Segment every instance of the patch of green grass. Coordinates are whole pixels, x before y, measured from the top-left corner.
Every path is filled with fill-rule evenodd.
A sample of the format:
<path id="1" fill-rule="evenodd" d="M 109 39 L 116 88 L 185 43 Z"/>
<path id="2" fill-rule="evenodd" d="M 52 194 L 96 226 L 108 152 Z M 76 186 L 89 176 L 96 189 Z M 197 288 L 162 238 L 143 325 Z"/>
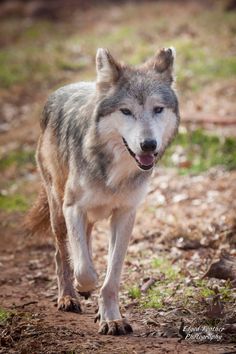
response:
<path id="1" fill-rule="evenodd" d="M 226 282 L 225 287 L 219 289 L 219 293 L 221 297 L 221 299 L 225 302 L 229 302 L 227 301 L 231 302 L 236 301 L 233 298 L 232 290 L 231 286 L 229 282 Z"/>
<path id="2" fill-rule="evenodd" d="M 108 45 L 112 45 L 112 44 L 117 42 L 118 43 L 121 41 L 127 40 L 128 37 L 130 41 L 131 40 L 134 38 L 135 34 L 135 30 L 133 27 L 125 25 L 124 25 L 117 27 L 114 31 L 110 31 L 104 39 L 104 44 Z"/>
<path id="3" fill-rule="evenodd" d="M 173 292 L 176 282 L 180 280 L 182 276 L 180 273 L 178 268 L 172 265 L 168 259 L 163 257 L 153 259 L 151 263 L 152 267 L 156 269 L 158 274 L 164 275 L 164 278 L 161 277 L 161 280 L 159 280 L 148 290 L 147 295 L 141 298 L 141 303 L 143 307 L 148 308 L 154 308 L 159 309 L 165 306 L 165 300 L 170 297 Z"/>
<path id="4" fill-rule="evenodd" d="M 8 48 L 3 50 L 0 54 L 0 86 L 4 88 L 10 88 L 12 85 L 19 84 L 26 82 L 30 79 L 30 82 L 40 82 L 47 77 L 52 78 L 53 66 L 53 62 L 50 62 L 51 58 L 46 51 L 43 50 L 39 51 L 36 47 L 16 48 Z"/>
<path id="5" fill-rule="evenodd" d="M 146 42 L 146 40 L 139 36 L 139 28 L 132 28 L 124 24 L 117 27 L 110 31 L 107 31 L 99 35 L 96 32 L 88 33 L 83 36 L 74 36 L 70 39 L 68 44 L 68 48 L 75 46 L 83 48 L 84 53 L 89 54 L 93 59 L 95 55 L 95 51 L 98 46 L 110 49 L 113 55 L 119 59 L 131 65 L 137 65 L 145 61 L 150 56 L 154 55 L 155 51 L 153 48 L 152 44 Z M 90 66 L 94 61 L 94 59 L 90 61 Z M 133 47 L 132 43 L 136 43 L 135 47 Z M 69 63 L 72 59 L 68 57 Z M 91 71 L 94 73 L 94 66 Z"/>
<path id="6" fill-rule="evenodd" d="M 190 286 L 184 290 L 184 296 L 188 296 L 188 290 L 190 290 L 191 297 L 199 300 L 199 296 L 203 298 L 215 297 L 216 293 L 209 284 L 210 283 L 206 280 L 204 279 L 194 280 L 195 286 L 193 287 L 194 286 Z M 226 282 L 223 286 L 218 289 L 220 301 L 223 302 L 233 302 L 233 295 L 232 288 L 230 284 L 230 282 Z"/>
<path id="7" fill-rule="evenodd" d="M 187 133 L 179 133 L 171 147 L 166 152 L 161 162 L 165 166 L 169 167 L 178 166 L 180 174 L 184 174 L 191 173 L 196 174 L 205 171 L 214 166 L 220 165 L 224 166 L 228 170 L 232 170 L 236 168 L 236 139 L 229 137 L 221 137 L 208 134 L 202 130 L 198 129 Z M 187 161 L 187 166 L 181 167 L 177 156 L 177 163 L 174 157 L 178 154 L 182 156 Z"/>
<path id="8" fill-rule="evenodd" d="M 84 69 L 87 65 L 86 61 L 80 60 L 75 61 L 77 62 L 67 59 L 69 60 L 63 59 L 58 59 L 57 64 L 58 68 L 63 70 L 70 71 L 79 71 Z"/>
<path id="9" fill-rule="evenodd" d="M 202 12 L 200 16 L 198 18 L 198 25 L 203 27 L 203 31 L 207 28 L 209 34 L 215 34 L 219 29 L 219 22 L 223 31 L 220 33 L 223 35 L 230 33 L 235 33 L 236 31 L 235 12 L 233 11 L 223 11 L 218 8 L 219 9 L 215 9 L 212 11 L 206 11 Z"/>
<path id="10" fill-rule="evenodd" d="M 7 38 L 0 54 L 0 87 L 9 88 L 15 84 L 32 83 L 43 84 L 58 81 L 58 83 L 68 79 L 68 75 L 64 75 L 64 71 L 80 71 L 80 78 L 87 79 L 94 74 L 94 55 L 97 47 L 108 47 L 120 59 L 132 64 L 137 64 L 154 54 L 158 47 L 173 45 L 177 50 L 177 73 L 178 81 L 182 90 L 199 90 L 203 85 L 236 75 L 236 60 L 233 54 L 233 39 L 236 32 L 235 17 L 233 13 L 228 13 L 215 6 L 208 11 L 192 12 L 188 8 L 170 22 L 170 16 L 173 16 L 173 12 L 167 13 L 162 4 L 158 3 L 149 4 L 148 10 L 143 5 L 123 4 L 121 8 L 121 12 L 116 19 L 111 21 L 113 14 L 109 6 L 102 13 L 109 19 L 105 24 L 98 9 L 94 10 L 97 15 L 95 25 L 88 26 L 79 32 L 77 22 L 73 18 L 68 22 L 59 22 L 36 20 L 29 23 L 23 20 L 20 22 L 13 18 L 1 21 L 0 30 Z M 79 60 L 82 53 L 91 58 L 87 63 Z M 143 27 L 142 16 L 148 17 Z M 217 33 L 217 44 L 214 43 L 216 31 Z M 217 31 L 221 23 L 221 31 Z"/>
<path id="11" fill-rule="evenodd" d="M 159 309 L 163 308 L 163 297 L 161 295 L 154 292 L 152 294 L 148 293 L 148 300 L 143 302 L 143 307 L 146 308 L 152 308 Z"/>
<path id="12" fill-rule="evenodd" d="M 194 281 L 195 285 L 195 287 L 189 287 L 190 291 L 195 291 L 196 294 L 196 288 L 197 290 L 197 291 L 200 296 L 205 298 L 214 296 L 216 294 L 214 290 L 210 287 L 209 286 L 208 281 L 204 279 L 199 279 Z M 226 282 L 224 285 L 224 287 L 220 287 L 219 289 L 219 293 L 221 301 L 227 302 L 228 301 L 233 301 L 232 294 L 232 288 L 230 282 Z M 187 293 L 187 289 L 185 292 L 185 296 Z"/>
<path id="13" fill-rule="evenodd" d="M 20 68 L 19 63 L 20 59 L 18 55 L 14 58 L 13 52 L 9 50 L 5 50 L 0 52 L 0 77 L 1 87 L 6 88 L 8 88 L 13 85 L 17 83 L 19 83 L 25 80 L 25 69 L 24 67 Z"/>
<path id="14" fill-rule="evenodd" d="M 177 80 L 178 84 L 182 90 L 186 89 L 196 91 L 200 89 L 205 85 L 216 80 L 230 78 L 236 75 L 236 57 L 227 53 L 217 53 L 217 51 L 213 52 L 209 50 L 209 46 L 197 41 L 193 41 L 192 39 L 184 38 L 173 38 L 168 44 L 175 47 L 178 54 L 177 67 L 176 74 L 177 72 Z"/>
<path id="15" fill-rule="evenodd" d="M 205 279 L 198 279 L 194 280 L 194 282 L 195 286 L 201 288 L 199 287 L 203 287 L 206 286 L 207 282 Z"/>
<path id="16" fill-rule="evenodd" d="M 58 57 L 63 59 L 64 53 L 59 44 L 63 43 L 65 35 L 59 30 L 55 24 L 45 21 L 36 21 L 28 26 L 19 27 L 19 29 L 15 28 L 15 36 L 17 32 L 17 40 L 9 40 L 8 44 L 3 47 L 0 54 L 0 87 L 7 89 L 16 84 L 31 84 L 31 90 L 33 84 L 43 84 L 45 89 L 45 84 L 51 81 L 55 81 L 55 76 L 58 71 L 56 63 Z M 10 32 L 8 25 L 3 21 L 0 28 L 2 32 L 11 37 L 14 33 Z M 14 20 L 10 20 L 14 27 L 15 25 Z"/>
<path id="17" fill-rule="evenodd" d="M 128 293 L 129 297 L 131 297 L 133 299 L 139 299 L 141 296 L 141 291 L 139 287 L 135 286 L 132 287 L 128 289 Z"/>
<path id="18" fill-rule="evenodd" d="M 2 323 L 6 321 L 11 315 L 11 314 L 10 312 L 5 310 L 6 309 L 0 308 L 0 323 Z"/>
<path id="19" fill-rule="evenodd" d="M 215 292 L 209 285 L 208 281 L 204 280 L 194 281 L 195 285 L 186 285 L 184 276 L 180 274 L 178 279 L 165 278 L 164 280 L 161 280 L 154 284 L 152 288 L 148 290 L 147 294 L 143 295 L 139 299 L 141 305 L 145 308 L 154 308 L 158 309 L 162 308 L 164 309 L 169 306 L 170 301 L 172 305 L 183 307 L 187 309 L 189 307 L 198 310 L 202 307 L 202 311 L 206 305 L 203 299 L 214 298 Z M 225 286 L 219 288 L 219 293 L 221 303 L 234 302 L 232 289 L 229 285 L 225 284 Z"/>
<path id="20" fill-rule="evenodd" d="M 23 29 L 21 36 L 21 38 L 24 38 L 24 40 L 30 42 L 28 43 L 32 43 L 32 41 L 39 40 L 40 40 L 49 33 L 56 29 L 53 23 L 53 22 L 39 19 L 41 20 L 35 21 L 34 21 L 28 26 Z M 52 34 L 56 37 L 58 36 L 58 31 L 55 33 Z"/>
<path id="21" fill-rule="evenodd" d="M 145 42 L 141 41 L 140 41 L 136 47 L 135 51 L 126 59 L 129 64 L 132 65 L 137 65 L 145 61 L 149 57 L 153 56 L 155 53 L 151 47 L 145 44 Z"/>
<path id="22" fill-rule="evenodd" d="M 175 280 L 179 278 L 179 269 L 171 264 L 170 261 L 165 258 L 155 258 L 154 260 L 153 258 L 152 264 L 153 268 L 157 268 L 157 271 L 164 274 L 166 279 L 171 280 Z"/>
<path id="23" fill-rule="evenodd" d="M 194 279 L 190 282 L 186 282 L 186 277 L 185 275 L 178 266 L 174 265 L 164 256 L 163 257 L 155 258 L 150 261 L 149 269 L 152 269 L 152 275 L 154 278 L 156 270 L 156 276 L 158 279 L 146 293 L 142 293 L 136 285 L 127 288 L 129 297 L 136 300 L 139 306 L 143 308 L 153 308 L 160 310 L 166 311 L 173 307 L 186 309 L 188 311 L 203 312 L 207 309 L 208 299 L 213 299 L 216 294 L 216 290 L 213 289 L 211 281 L 204 279 Z M 220 302 L 224 304 L 234 302 L 233 290 L 230 282 L 226 282 L 223 286 L 219 285 L 218 290 Z"/>
<path id="24" fill-rule="evenodd" d="M 31 163 L 35 164 L 35 160 L 34 156 L 35 152 L 33 151 L 16 150 L 9 153 L 5 156 L 0 159 L 0 171 L 5 169 L 15 164 L 18 168 L 19 167 L 27 163 Z"/>
<path id="25" fill-rule="evenodd" d="M 90 51 L 94 52 L 94 49 L 98 47 L 115 47 L 119 43 L 120 46 L 123 47 L 124 41 L 132 41 L 135 37 L 135 28 L 128 26 L 124 23 L 110 28 L 110 30 L 105 29 L 100 33 L 98 35 L 96 28 L 89 32 L 84 33 L 83 36 L 77 34 L 71 37 L 70 41 L 73 45 L 73 43 L 80 44 L 84 48 Z"/>
<path id="26" fill-rule="evenodd" d="M 142 303 L 143 307 L 148 308 L 154 308 L 159 309 L 164 307 L 165 305 L 165 300 L 170 297 L 173 291 L 167 282 L 160 282 L 162 283 L 158 283 L 158 285 L 153 287 L 150 289 L 148 291 L 146 299 L 143 299 Z"/>
<path id="27" fill-rule="evenodd" d="M 0 209 L 1 209 L 8 212 L 19 211 L 23 212 L 27 210 L 29 206 L 29 204 L 25 197 L 23 195 L 17 194 L 12 195 L 4 196 L 6 195 L 0 195 Z"/>
<path id="28" fill-rule="evenodd" d="M 202 297 L 206 298 L 214 295 L 215 294 L 213 290 L 207 287 L 202 287 L 199 292 Z"/>

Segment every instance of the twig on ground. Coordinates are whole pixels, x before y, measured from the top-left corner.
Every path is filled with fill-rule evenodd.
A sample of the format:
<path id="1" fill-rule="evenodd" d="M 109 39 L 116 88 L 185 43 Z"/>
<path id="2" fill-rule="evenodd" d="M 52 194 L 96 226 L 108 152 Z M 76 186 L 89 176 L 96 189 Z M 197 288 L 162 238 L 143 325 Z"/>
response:
<path id="1" fill-rule="evenodd" d="M 21 304 L 22 305 L 14 305 L 14 308 L 23 308 L 32 304 L 35 304 L 39 302 L 37 301 L 29 301 L 29 302 Z"/>
<path id="2" fill-rule="evenodd" d="M 157 279 L 152 277 L 150 278 L 142 285 L 141 290 L 142 293 L 146 293 L 149 288 L 153 285 L 154 285 L 157 280 Z"/>

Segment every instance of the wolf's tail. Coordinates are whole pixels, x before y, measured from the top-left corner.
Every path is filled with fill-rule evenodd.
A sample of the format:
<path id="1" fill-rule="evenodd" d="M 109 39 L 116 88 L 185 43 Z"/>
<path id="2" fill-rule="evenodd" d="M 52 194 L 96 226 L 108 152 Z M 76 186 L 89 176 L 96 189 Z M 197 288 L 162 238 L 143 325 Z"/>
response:
<path id="1" fill-rule="evenodd" d="M 27 234 L 31 234 L 32 235 L 37 233 L 41 233 L 41 234 L 45 233 L 49 231 L 51 227 L 50 220 L 50 214 L 47 196 L 46 192 L 44 187 L 42 186 L 38 195 L 38 197 L 26 216 L 24 222 L 24 227 L 26 230 Z"/>

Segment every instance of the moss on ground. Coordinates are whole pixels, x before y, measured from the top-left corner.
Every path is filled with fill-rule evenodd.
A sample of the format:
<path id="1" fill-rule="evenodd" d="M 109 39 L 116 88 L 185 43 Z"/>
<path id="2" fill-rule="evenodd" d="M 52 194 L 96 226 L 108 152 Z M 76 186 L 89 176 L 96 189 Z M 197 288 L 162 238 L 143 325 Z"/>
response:
<path id="1" fill-rule="evenodd" d="M 0 324 L 4 323 L 4 322 L 10 318 L 11 314 L 12 313 L 2 308 L 0 308 Z"/>

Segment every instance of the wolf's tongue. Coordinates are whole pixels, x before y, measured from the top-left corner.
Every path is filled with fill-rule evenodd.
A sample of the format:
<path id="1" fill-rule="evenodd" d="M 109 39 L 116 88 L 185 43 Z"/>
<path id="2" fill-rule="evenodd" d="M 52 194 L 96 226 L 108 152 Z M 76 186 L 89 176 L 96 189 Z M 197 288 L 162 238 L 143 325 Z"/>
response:
<path id="1" fill-rule="evenodd" d="M 153 154 L 150 154 L 146 155 L 136 155 L 136 159 L 138 160 L 141 165 L 148 166 L 152 165 L 154 161 L 154 156 Z"/>

